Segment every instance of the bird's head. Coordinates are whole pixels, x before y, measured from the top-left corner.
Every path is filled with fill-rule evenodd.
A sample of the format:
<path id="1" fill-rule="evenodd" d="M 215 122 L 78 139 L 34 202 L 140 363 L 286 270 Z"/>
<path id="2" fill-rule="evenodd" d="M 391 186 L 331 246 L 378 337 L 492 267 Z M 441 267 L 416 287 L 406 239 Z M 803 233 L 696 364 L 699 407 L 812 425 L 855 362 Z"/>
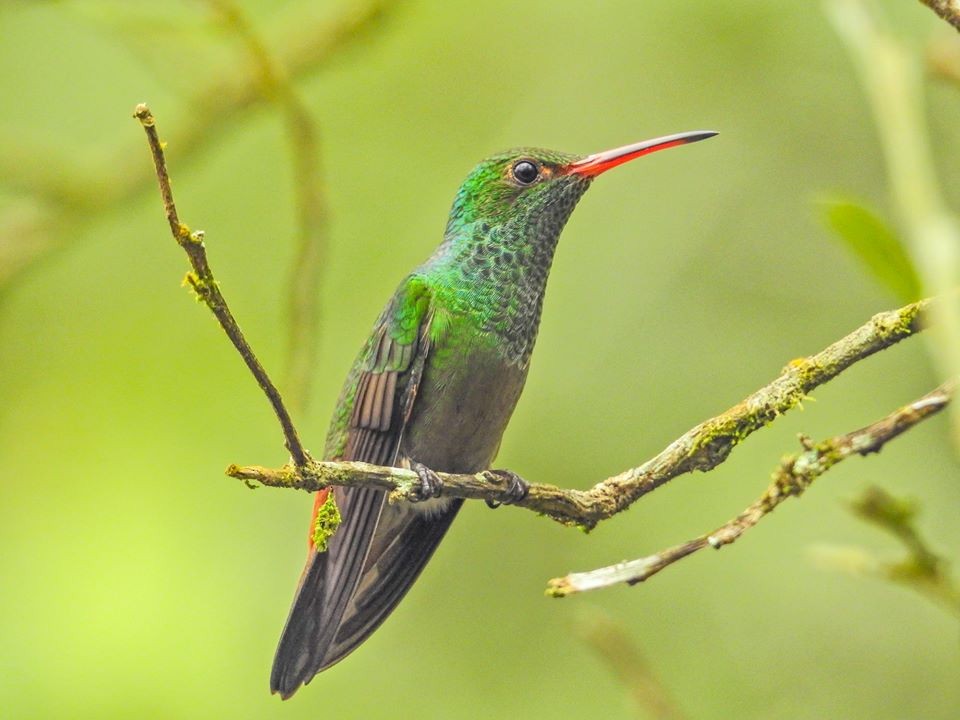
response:
<path id="1" fill-rule="evenodd" d="M 473 169 L 459 189 L 451 212 L 448 234 L 477 222 L 493 227 L 509 226 L 527 230 L 538 227 L 558 234 L 576 203 L 595 177 L 612 168 L 641 156 L 660 150 L 709 138 L 717 133 L 711 131 L 692 131 L 649 140 L 584 157 L 542 149 L 520 148 L 495 155 L 481 162 Z"/>

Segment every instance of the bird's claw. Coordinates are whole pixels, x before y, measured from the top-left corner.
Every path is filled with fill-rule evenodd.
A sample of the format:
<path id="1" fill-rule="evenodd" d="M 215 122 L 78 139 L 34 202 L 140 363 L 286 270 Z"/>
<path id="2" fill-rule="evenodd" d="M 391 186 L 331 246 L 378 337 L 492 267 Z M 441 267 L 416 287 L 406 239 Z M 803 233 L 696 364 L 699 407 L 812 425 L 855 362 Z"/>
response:
<path id="1" fill-rule="evenodd" d="M 443 482 L 435 471 L 418 462 L 411 462 L 411 468 L 417 475 L 420 480 L 421 485 L 416 494 L 409 499 L 413 502 L 422 502 L 432 498 L 439 498 L 443 489 Z"/>
<path id="2" fill-rule="evenodd" d="M 513 504 L 523 500 L 528 494 L 530 485 L 518 475 L 510 470 L 504 470 L 488 470 L 488 474 L 493 476 L 506 483 L 505 496 L 502 501 L 495 501 L 485 498 L 485 502 L 489 508 L 495 509 L 502 504 Z"/>

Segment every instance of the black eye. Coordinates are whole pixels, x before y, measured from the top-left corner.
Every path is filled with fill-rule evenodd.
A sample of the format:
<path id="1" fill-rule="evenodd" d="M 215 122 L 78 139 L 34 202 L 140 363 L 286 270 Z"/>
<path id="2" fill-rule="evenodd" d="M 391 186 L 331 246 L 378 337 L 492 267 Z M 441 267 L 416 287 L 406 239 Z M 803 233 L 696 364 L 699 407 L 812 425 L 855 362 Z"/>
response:
<path id="1" fill-rule="evenodd" d="M 514 178 L 519 182 L 527 185 L 533 183 L 537 178 L 539 174 L 539 169 L 533 162 L 526 160 L 521 160 L 513 166 L 512 171 Z"/>

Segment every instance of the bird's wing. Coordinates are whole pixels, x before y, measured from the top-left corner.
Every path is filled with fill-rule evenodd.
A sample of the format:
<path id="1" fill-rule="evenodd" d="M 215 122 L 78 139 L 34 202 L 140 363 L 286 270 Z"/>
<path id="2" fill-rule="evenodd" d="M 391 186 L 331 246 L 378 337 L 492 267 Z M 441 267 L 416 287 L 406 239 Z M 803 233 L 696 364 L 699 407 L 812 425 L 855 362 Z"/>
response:
<path id="1" fill-rule="evenodd" d="M 317 673 L 346 656 L 379 626 L 413 583 L 447 529 L 461 503 L 434 514 L 421 513 L 406 505 L 387 505 L 385 493 L 373 488 L 334 488 L 334 494 L 343 522 L 329 541 L 326 553 L 312 547 L 277 651 L 271 677 L 271 689 L 286 698 Z M 402 465 L 408 460 L 400 455 L 400 442 L 416 398 L 422 372 L 430 349 L 430 296 L 428 287 L 415 276 L 405 281 L 380 317 L 345 386 L 328 438 L 327 456 L 333 459 L 356 460 L 383 465 Z M 327 498 L 317 496 L 318 505 Z"/>

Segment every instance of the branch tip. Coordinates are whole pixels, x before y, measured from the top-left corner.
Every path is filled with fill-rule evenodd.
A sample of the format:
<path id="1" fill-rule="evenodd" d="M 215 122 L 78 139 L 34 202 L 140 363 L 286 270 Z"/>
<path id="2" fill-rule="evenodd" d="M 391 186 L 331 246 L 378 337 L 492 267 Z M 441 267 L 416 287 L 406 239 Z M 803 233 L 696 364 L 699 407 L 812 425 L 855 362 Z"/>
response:
<path id="1" fill-rule="evenodd" d="M 139 120 L 144 127 L 153 127 L 155 121 L 149 108 L 146 103 L 139 103 L 135 108 L 133 116 L 134 117 Z"/>
<path id="2" fill-rule="evenodd" d="M 283 431 L 285 445 L 298 467 L 305 467 L 310 457 L 301 443 L 288 411 L 276 387 L 257 358 L 234 318 L 214 276 L 206 255 L 203 230 L 192 233 L 187 225 L 180 222 L 173 195 L 163 147 L 156 128 L 155 119 L 146 104 L 140 103 L 135 110 L 135 116 L 143 126 L 154 163 L 162 201 L 171 233 L 176 241 L 186 251 L 192 270 L 186 274 L 186 281 L 214 315 L 251 372 L 270 403 Z"/>

